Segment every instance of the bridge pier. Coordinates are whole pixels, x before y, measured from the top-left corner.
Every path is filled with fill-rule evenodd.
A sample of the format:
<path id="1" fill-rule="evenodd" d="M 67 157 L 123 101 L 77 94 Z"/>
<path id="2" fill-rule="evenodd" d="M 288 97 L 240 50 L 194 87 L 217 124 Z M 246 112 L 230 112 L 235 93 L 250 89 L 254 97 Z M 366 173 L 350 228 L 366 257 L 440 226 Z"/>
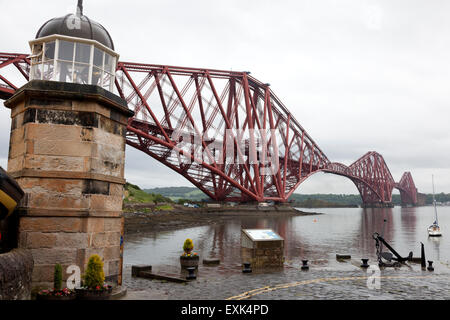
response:
<path id="1" fill-rule="evenodd" d="M 394 206 L 395 205 L 391 202 L 387 203 L 364 203 L 362 204 L 362 208 L 393 208 Z"/>

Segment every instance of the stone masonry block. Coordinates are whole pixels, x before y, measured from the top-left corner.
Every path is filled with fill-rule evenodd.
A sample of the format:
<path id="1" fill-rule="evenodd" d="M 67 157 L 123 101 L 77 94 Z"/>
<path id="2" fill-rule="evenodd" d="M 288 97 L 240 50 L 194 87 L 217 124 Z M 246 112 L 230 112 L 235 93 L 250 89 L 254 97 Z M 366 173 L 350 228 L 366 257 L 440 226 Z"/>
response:
<path id="1" fill-rule="evenodd" d="M 85 171 L 85 157 L 75 156 L 66 156 L 38 155 L 25 155 L 24 163 L 23 167 L 26 169 L 31 169 L 38 168 L 44 171 L 63 171 L 80 172 Z"/>
<path id="2" fill-rule="evenodd" d="M 70 263 L 76 260 L 77 250 L 74 248 L 38 248 L 34 249 L 31 249 L 32 254 L 36 265 L 48 264 L 65 263 Z"/>
<path id="3" fill-rule="evenodd" d="M 18 143 L 23 143 L 25 139 L 25 128 L 23 127 L 21 127 L 11 131 L 10 136 L 10 144 L 13 145 L 17 144 Z"/>
<path id="4" fill-rule="evenodd" d="M 84 248 L 88 247 L 89 243 L 89 235 L 86 233 L 62 233 L 62 232 L 56 234 L 56 243 L 55 247 L 64 248 Z"/>
<path id="5" fill-rule="evenodd" d="M 105 247 L 103 253 L 104 254 L 103 256 L 105 260 L 109 260 L 120 259 L 120 248 L 117 246 L 114 246 L 110 247 Z"/>
<path id="6" fill-rule="evenodd" d="M 49 141 L 45 140 L 39 141 L 39 140 L 35 142 L 34 150 L 36 154 L 41 155 L 67 156 L 90 156 L 92 152 L 92 143 L 88 142 L 74 142 L 68 143 L 65 141 Z"/>
<path id="7" fill-rule="evenodd" d="M 92 218 L 85 219 L 83 220 L 82 231 L 88 233 L 99 233 L 104 232 L 104 219 L 106 218 L 96 218 L 90 217 Z"/>
<path id="8" fill-rule="evenodd" d="M 106 237 L 106 245 L 109 246 L 120 246 L 120 242 L 121 232 L 107 232 L 105 233 Z"/>
<path id="9" fill-rule="evenodd" d="M 122 209 L 122 204 L 123 200 L 121 196 L 110 196 L 98 194 L 91 194 L 90 197 L 90 209 L 93 210 L 117 211 L 121 211 Z"/>
<path id="10" fill-rule="evenodd" d="M 90 158 L 89 169 L 90 172 L 100 174 L 107 175 L 120 178 L 123 177 L 123 173 L 124 163 L 119 163 L 107 160 L 103 160 L 98 158 Z"/>
<path id="11" fill-rule="evenodd" d="M 63 125 L 53 124 L 43 124 L 29 123 L 26 127 L 26 132 L 25 139 L 30 139 L 42 141 L 51 141 L 80 142 L 82 141 L 81 136 L 82 127 L 78 126 Z"/>
<path id="12" fill-rule="evenodd" d="M 22 142 L 17 142 L 13 144 L 10 145 L 9 156 L 9 158 L 14 158 L 25 155 L 26 150 L 26 146 L 27 142 L 25 141 L 20 141 Z"/>
<path id="13" fill-rule="evenodd" d="M 103 232 L 101 233 L 94 233 L 91 235 L 91 239 L 90 246 L 95 247 L 106 247 L 108 243 L 107 240 L 107 234 Z"/>
<path id="14" fill-rule="evenodd" d="M 104 230 L 110 232 L 121 232 L 122 230 L 122 219 L 120 218 L 105 218 L 104 221 Z"/>
<path id="15" fill-rule="evenodd" d="M 33 269 L 33 278 L 38 279 L 42 282 L 46 282 L 50 283 L 51 287 L 53 285 L 54 265 L 55 264 L 45 264 L 41 265 L 35 265 Z M 64 274 L 64 268 L 63 270 L 63 276 Z"/>
<path id="16" fill-rule="evenodd" d="M 24 168 L 24 158 L 21 156 L 17 157 L 11 158 L 8 159 L 8 167 L 7 167 L 9 172 L 13 172 L 21 170 Z"/>
<path id="17" fill-rule="evenodd" d="M 83 180 L 70 179 L 42 178 L 23 178 L 20 183 L 23 190 L 25 190 L 30 193 L 49 193 L 53 195 L 64 196 L 68 196 L 81 197 L 82 194 Z"/>
<path id="18" fill-rule="evenodd" d="M 60 208 L 85 209 L 87 210 L 89 201 L 85 196 L 63 195 L 54 195 L 43 193 L 30 193 L 29 195 L 28 204 L 30 207 L 37 208 L 57 209 Z"/>
<path id="19" fill-rule="evenodd" d="M 110 195 L 112 196 L 116 196 L 123 197 L 124 193 L 124 187 L 120 184 L 114 183 L 110 183 Z"/>
<path id="20" fill-rule="evenodd" d="M 125 142 L 122 136 L 96 128 L 94 128 L 93 131 L 93 139 L 97 144 L 102 145 L 109 146 L 114 149 L 116 150 L 120 150 L 120 152 L 123 148 L 123 144 L 125 144 Z"/>
<path id="21" fill-rule="evenodd" d="M 20 221 L 19 232 L 24 232 L 28 231 L 37 232 L 80 232 L 82 224 L 80 218 L 59 217 L 22 217 Z"/>
<path id="22" fill-rule="evenodd" d="M 107 262 L 108 266 L 108 275 L 115 275 L 119 274 L 120 260 L 118 259 L 114 259 L 116 260 L 109 261 Z"/>
<path id="23" fill-rule="evenodd" d="M 57 241 L 57 234 L 53 233 L 35 232 L 27 232 L 27 240 L 25 246 L 27 248 L 33 248 L 31 249 L 40 248 L 50 248 L 54 247 Z"/>

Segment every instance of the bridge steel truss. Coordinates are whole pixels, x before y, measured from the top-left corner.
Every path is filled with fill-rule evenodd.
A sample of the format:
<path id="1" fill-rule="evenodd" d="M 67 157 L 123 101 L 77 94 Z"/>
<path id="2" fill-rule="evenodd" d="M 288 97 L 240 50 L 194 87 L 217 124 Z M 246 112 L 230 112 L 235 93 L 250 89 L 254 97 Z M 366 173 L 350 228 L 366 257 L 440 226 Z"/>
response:
<path id="1" fill-rule="evenodd" d="M 405 203 L 417 204 L 417 190 L 409 172 L 405 173 L 399 183 L 395 183 L 382 156 L 375 152 L 369 152 L 349 166 L 329 161 L 324 153 L 287 109 L 266 83 L 262 83 L 245 72 L 179 67 L 123 62 L 118 62 L 115 84 L 117 92 L 136 114 L 129 120 L 127 130 L 127 144 L 147 154 L 180 174 L 214 200 L 241 201 L 265 201 L 269 200 L 285 202 L 302 182 L 311 175 L 320 171 L 346 176 L 356 184 L 365 205 L 382 205 L 392 203 L 392 188 L 398 188 Z M 12 76 L 10 69 L 7 77 L 0 75 L 0 99 L 8 99 L 18 88 L 12 80 L 19 81 L 20 75 L 27 80 L 30 61 L 25 54 L 0 53 L 0 71 L 10 68 L 20 72 Z"/>
<path id="2" fill-rule="evenodd" d="M 410 172 L 405 172 L 402 176 L 400 180 L 395 186 L 400 192 L 401 197 L 402 205 L 414 204 L 414 205 L 418 203 L 418 191 L 414 183 L 412 176 Z"/>
<path id="3" fill-rule="evenodd" d="M 382 156 L 378 153 L 373 151 L 367 153 L 353 163 L 349 167 L 339 163 L 332 163 L 325 169 L 322 171 L 345 176 L 352 180 L 358 189 L 362 198 L 364 206 L 373 206 L 379 204 L 390 204 L 392 201 L 392 191 L 396 184 Z"/>

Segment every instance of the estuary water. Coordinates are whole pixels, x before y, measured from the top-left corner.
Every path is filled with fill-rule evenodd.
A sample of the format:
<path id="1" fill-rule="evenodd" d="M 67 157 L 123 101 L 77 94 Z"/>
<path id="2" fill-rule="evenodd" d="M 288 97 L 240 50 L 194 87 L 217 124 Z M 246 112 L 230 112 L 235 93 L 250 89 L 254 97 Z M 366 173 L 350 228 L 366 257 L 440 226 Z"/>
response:
<path id="1" fill-rule="evenodd" d="M 190 238 L 194 241 L 195 250 L 199 255 L 201 260 L 208 257 L 216 257 L 221 259 L 220 271 L 225 272 L 239 272 L 241 264 L 240 247 L 241 229 L 267 228 L 272 229 L 285 239 L 285 267 L 300 267 L 302 259 L 308 259 L 310 265 L 316 268 L 336 270 L 354 269 L 361 258 L 369 258 L 369 264 L 376 264 L 376 254 L 375 241 L 372 236 L 375 231 L 382 235 L 384 228 L 384 238 L 400 255 L 405 256 L 412 250 L 414 257 L 420 257 L 421 249 L 421 242 L 424 243 L 426 259 L 434 261 L 435 272 L 450 272 L 450 207 L 438 206 L 439 223 L 444 236 L 437 238 L 428 237 L 427 228 L 434 220 L 434 208 L 430 206 L 408 208 L 333 208 L 299 209 L 303 211 L 323 213 L 319 215 L 285 217 L 253 217 L 237 218 L 222 224 L 189 228 L 179 230 L 129 235 L 125 237 L 124 258 L 124 265 L 145 264 L 152 265 L 155 270 L 177 270 L 183 243 L 186 238 Z M 336 253 L 352 255 L 352 262 L 343 263 L 336 260 Z"/>

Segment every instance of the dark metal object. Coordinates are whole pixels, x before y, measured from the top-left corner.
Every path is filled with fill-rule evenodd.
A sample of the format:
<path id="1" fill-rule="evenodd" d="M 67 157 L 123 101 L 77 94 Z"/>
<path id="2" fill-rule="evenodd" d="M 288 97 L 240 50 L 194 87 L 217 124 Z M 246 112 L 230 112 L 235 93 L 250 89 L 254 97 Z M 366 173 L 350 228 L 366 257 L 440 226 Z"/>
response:
<path id="1" fill-rule="evenodd" d="M 363 258 L 365 259 L 361 259 L 362 261 L 361 267 L 363 268 L 367 268 L 369 267 L 368 263 L 367 263 L 369 259 Z"/>
<path id="2" fill-rule="evenodd" d="M 244 262 L 243 265 L 244 267 L 242 271 L 244 273 L 250 273 L 252 272 L 251 265 L 249 262 Z"/>
<path id="3" fill-rule="evenodd" d="M 83 14 L 83 0 L 78 0 L 77 9 L 77 16 L 82 16 Z"/>
<path id="4" fill-rule="evenodd" d="M 425 253 L 424 245 L 421 241 L 421 265 L 422 269 L 425 269 L 426 268 L 426 264 Z"/>
<path id="5" fill-rule="evenodd" d="M 434 267 L 432 266 L 433 262 L 434 261 L 428 261 L 429 266 L 427 268 L 428 271 L 434 271 Z"/>
<path id="6" fill-rule="evenodd" d="M 402 263 L 406 261 L 408 261 L 412 260 L 412 256 L 413 254 L 411 251 L 408 256 L 409 257 L 403 257 L 392 248 L 385 240 L 385 239 L 376 232 L 372 235 L 376 242 L 377 253 L 379 264 L 380 265 L 387 265 L 381 260 L 384 259 L 390 262 L 392 260 Z M 383 244 L 393 253 L 385 252 L 381 252 L 382 248 L 381 250 Z M 396 258 L 393 257 L 392 254 L 395 255 Z"/>
<path id="7" fill-rule="evenodd" d="M 186 277 L 187 280 L 195 280 L 196 278 L 195 272 L 196 268 L 194 267 L 189 267 L 185 269 L 188 271 L 188 275 Z"/>
<path id="8" fill-rule="evenodd" d="M 308 261 L 309 260 L 302 260 L 302 264 L 304 265 L 301 266 L 301 270 L 309 270 Z"/>
<path id="9" fill-rule="evenodd" d="M 382 258 L 390 262 L 393 258 L 393 254 L 389 252 L 381 252 L 381 254 L 380 254 Z"/>
<path id="10" fill-rule="evenodd" d="M 150 265 L 132 265 L 132 270 L 131 268 L 132 276 L 133 277 L 139 277 L 141 272 L 151 272 L 152 270 L 152 266 Z"/>

